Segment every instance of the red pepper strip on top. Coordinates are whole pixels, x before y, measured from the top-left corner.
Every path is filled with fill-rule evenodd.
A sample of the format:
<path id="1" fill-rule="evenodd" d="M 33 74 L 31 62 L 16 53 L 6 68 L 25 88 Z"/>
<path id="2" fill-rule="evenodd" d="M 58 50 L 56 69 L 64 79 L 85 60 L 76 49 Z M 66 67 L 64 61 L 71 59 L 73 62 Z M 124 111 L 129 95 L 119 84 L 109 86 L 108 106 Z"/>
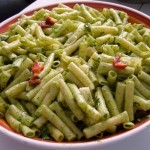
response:
<path id="1" fill-rule="evenodd" d="M 50 25 L 45 23 L 46 22 L 42 22 L 38 24 L 40 25 L 39 26 L 42 28 L 50 28 L 51 26 Z"/>
<path id="2" fill-rule="evenodd" d="M 37 74 L 41 72 L 44 68 L 44 66 L 40 65 L 38 61 L 36 60 L 35 60 L 32 67 L 32 70 L 31 70 L 33 74 Z"/>
<path id="3" fill-rule="evenodd" d="M 114 59 L 113 62 L 113 66 L 118 69 L 123 69 L 128 66 L 127 65 L 127 64 L 121 61 L 121 55 L 117 55 Z"/>
<path id="4" fill-rule="evenodd" d="M 45 22 L 38 23 L 40 24 L 38 25 L 42 28 L 49 28 L 53 25 L 55 24 L 55 20 L 50 17 L 46 17 Z"/>
<path id="5" fill-rule="evenodd" d="M 29 85 L 31 86 L 36 85 L 41 83 L 41 79 L 38 78 L 40 77 L 34 76 L 29 80 Z"/>
<path id="6" fill-rule="evenodd" d="M 41 83 L 41 79 L 36 75 L 39 73 L 44 69 L 44 66 L 40 65 L 38 61 L 39 60 L 35 60 L 33 64 L 32 68 L 31 72 L 32 70 L 33 75 L 29 81 L 29 85 L 31 86 L 36 85 Z"/>
<path id="7" fill-rule="evenodd" d="M 53 25 L 55 24 L 55 20 L 50 17 L 46 17 L 46 24 Z"/>

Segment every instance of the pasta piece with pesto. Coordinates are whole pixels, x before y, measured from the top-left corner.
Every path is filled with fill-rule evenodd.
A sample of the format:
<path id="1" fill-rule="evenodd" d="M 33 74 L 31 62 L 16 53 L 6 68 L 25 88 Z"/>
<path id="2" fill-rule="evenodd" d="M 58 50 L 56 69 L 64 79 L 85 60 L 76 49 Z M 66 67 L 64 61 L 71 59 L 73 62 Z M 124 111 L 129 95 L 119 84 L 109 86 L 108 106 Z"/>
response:
<path id="1" fill-rule="evenodd" d="M 134 81 L 130 80 L 127 80 L 126 82 L 125 93 L 124 108 L 125 111 L 127 111 L 129 118 L 130 121 L 133 121 L 134 119 L 134 112 L 133 108 L 134 102 L 133 103 L 134 95 Z"/>
<path id="2" fill-rule="evenodd" d="M 50 134 L 56 141 L 60 142 L 64 140 L 64 134 L 54 126 L 50 123 L 47 123 L 46 125 Z"/>
<path id="3" fill-rule="evenodd" d="M 60 89 L 61 92 L 64 98 L 64 100 L 70 109 L 77 118 L 78 120 L 82 120 L 84 117 L 84 115 L 81 109 L 76 103 L 74 99 L 73 95 L 67 84 L 61 79 L 59 80 L 58 81 Z"/>
<path id="4" fill-rule="evenodd" d="M 86 102 L 84 98 L 81 94 L 78 88 L 75 84 L 72 84 L 68 83 L 68 87 L 69 87 L 74 97 L 77 102 L 78 106 L 82 109 L 82 111 L 86 113 L 86 115 L 93 119 L 94 120 L 99 121 L 101 118 L 102 117 L 100 113 L 93 107 Z"/>
<path id="5" fill-rule="evenodd" d="M 92 82 L 89 78 L 77 65 L 72 62 L 68 65 L 68 69 L 81 81 L 83 85 L 88 87 L 91 89 L 89 90 L 94 90 L 95 88 L 94 84 Z"/>
<path id="6" fill-rule="evenodd" d="M 46 106 L 45 105 L 41 105 L 38 109 L 40 109 L 40 112 L 42 116 L 43 116 L 48 120 L 63 133 L 65 137 L 68 141 L 73 141 L 76 137 L 76 136 L 70 129 L 53 111 Z"/>
<path id="7" fill-rule="evenodd" d="M 80 140 L 83 136 L 83 134 L 80 130 L 71 120 L 65 113 L 61 107 L 58 103 L 59 102 L 54 101 L 56 102 L 54 102 L 49 106 L 51 110 L 55 111 L 53 112 L 57 112 L 56 113 L 63 122 L 76 134 L 78 140 Z"/>
<path id="8" fill-rule="evenodd" d="M 103 86 L 102 89 L 102 93 L 104 97 L 106 104 L 107 107 L 109 111 L 111 116 L 114 116 L 119 114 L 119 111 L 116 104 L 115 100 L 109 87 L 107 86 Z"/>
<path id="9" fill-rule="evenodd" d="M 86 138 L 88 139 L 99 134 L 100 133 L 112 127 L 113 126 L 121 124 L 129 121 L 129 119 L 128 115 L 126 111 L 125 111 L 121 113 L 108 119 L 108 120 L 100 122 L 86 128 L 85 127 L 83 131 L 84 133 Z"/>

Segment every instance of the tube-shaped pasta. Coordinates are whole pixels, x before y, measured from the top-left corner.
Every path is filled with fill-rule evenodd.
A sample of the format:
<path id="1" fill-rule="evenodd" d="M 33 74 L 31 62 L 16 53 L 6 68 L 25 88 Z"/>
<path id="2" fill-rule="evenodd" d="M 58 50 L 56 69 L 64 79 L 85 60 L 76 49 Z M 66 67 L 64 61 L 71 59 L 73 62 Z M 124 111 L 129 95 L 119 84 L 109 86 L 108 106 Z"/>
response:
<path id="1" fill-rule="evenodd" d="M 35 31 L 36 37 L 39 39 L 45 36 L 43 31 L 42 31 L 41 27 L 36 24 Z"/>
<path id="2" fill-rule="evenodd" d="M 139 96 L 144 99 L 148 99 L 144 97 L 139 91 L 135 89 L 135 91 L 134 92 L 136 96 Z"/>
<path id="3" fill-rule="evenodd" d="M 44 65 L 44 69 L 38 74 L 39 78 L 42 78 L 50 72 L 54 59 L 55 54 L 53 53 L 51 54 L 50 54 L 46 61 Z"/>
<path id="4" fill-rule="evenodd" d="M 74 83 L 79 87 L 83 87 L 83 85 L 77 78 L 73 73 L 69 72 L 67 72 L 65 76 L 67 80 L 68 80 L 73 83 Z"/>
<path id="5" fill-rule="evenodd" d="M 119 44 L 127 49 L 128 49 L 138 56 L 144 58 L 146 58 L 150 56 L 149 50 L 148 52 L 143 51 L 145 52 L 141 52 L 140 49 L 130 42 L 124 38 L 118 37 L 116 37 L 115 40 L 116 43 L 120 43 Z"/>
<path id="6" fill-rule="evenodd" d="M 35 137 L 35 131 L 33 130 L 27 126 L 26 125 L 22 125 L 21 128 L 21 130 L 24 136 L 32 138 Z"/>
<path id="7" fill-rule="evenodd" d="M 91 89 L 89 90 L 94 90 L 95 88 L 94 84 L 92 82 L 86 74 L 74 63 L 72 62 L 68 65 L 68 69 L 81 81 L 83 85 L 88 87 Z"/>
<path id="8" fill-rule="evenodd" d="M 49 36 L 43 36 L 41 37 L 40 38 L 40 45 L 45 47 L 51 45 L 51 44 L 55 44 L 62 45 L 58 40 L 53 38 Z"/>
<path id="9" fill-rule="evenodd" d="M 41 128 L 47 121 L 47 119 L 45 117 L 41 116 L 37 118 L 36 118 L 33 123 L 37 128 Z"/>
<path id="10" fill-rule="evenodd" d="M 18 94 L 24 91 L 26 87 L 27 83 L 27 81 L 23 81 L 25 82 L 21 82 L 13 86 L 7 90 L 5 92 L 6 96 L 9 97 L 13 97 Z"/>
<path id="11" fill-rule="evenodd" d="M 50 73 L 43 78 L 41 84 L 38 85 L 34 88 L 28 92 L 26 96 L 29 98 L 27 99 L 33 99 L 34 97 L 43 86 L 50 80 L 59 74 L 59 72 L 54 70 L 51 70 Z"/>
<path id="12" fill-rule="evenodd" d="M 97 79 L 100 85 L 108 85 L 108 81 L 104 78 L 104 76 L 98 73 L 96 74 L 97 78 Z"/>
<path id="13" fill-rule="evenodd" d="M 138 110 L 142 110 L 147 111 L 149 108 L 149 102 L 146 100 L 138 96 L 134 95 L 133 102 L 135 103 L 133 104 L 136 109 Z"/>
<path id="14" fill-rule="evenodd" d="M 28 68 L 29 69 L 30 69 L 33 63 L 33 61 L 29 58 L 27 57 L 22 63 L 19 69 L 15 75 L 14 78 L 18 77 L 22 72 Z"/>
<path id="15" fill-rule="evenodd" d="M 38 106 L 41 104 L 44 98 L 49 90 L 50 87 L 54 81 L 58 81 L 59 79 L 63 79 L 63 76 L 60 74 L 57 75 L 46 83 L 42 88 L 41 86 L 41 88 L 32 100 L 33 103 Z"/>
<path id="16" fill-rule="evenodd" d="M 78 105 L 82 110 L 84 112 L 91 118 L 94 120 L 99 121 L 101 118 L 101 114 L 93 107 L 86 102 L 84 98 L 81 94 L 78 88 L 75 84 L 68 83 L 68 85 L 76 101 Z"/>
<path id="17" fill-rule="evenodd" d="M 121 18 L 120 17 L 117 11 L 118 10 L 115 10 L 112 8 L 109 9 L 111 15 L 112 15 L 115 21 L 116 25 L 118 25 L 122 24 Z"/>
<path id="18" fill-rule="evenodd" d="M 112 117 L 105 121 L 100 122 L 86 128 L 85 127 L 83 131 L 84 133 L 86 138 L 88 139 L 96 135 L 97 135 L 102 132 L 106 130 L 107 129 L 112 128 L 110 127 L 115 126 L 129 121 L 129 119 L 128 115 L 126 111 L 125 111 L 121 113 L 113 117 Z"/>
<path id="19" fill-rule="evenodd" d="M 8 82 L 11 77 L 11 74 L 9 72 L 5 71 L 4 70 L 1 74 L 0 72 L 0 88 L 2 91 L 5 87 L 6 88 Z"/>
<path id="20" fill-rule="evenodd" d="M 83 134 L 80 130 L 72 121 L 65 113 L 64 111 L 58 103 L 59 102 L 54 101 L 56 102 L 54 102 L 49 106 L 51 110 L 55 111 L 53 112 L 57 112 L 56 113 L 63 122 L 76 134 L 78 140 L 80 140 L 83 136 Z"/>
<path id="21" fill-rule="evenodd" d="M 134 103 L 133 101 L 134 95 L 134 81 L 130 80 L 127 80 L 126 82 L 125 93 L 124 106 L 124 110 L 126 110 L 129 116 L 129 120 L 132 121 L 134 120 L 134 111 L 133 107 Z"/>
<path id="22" fill-rule="evenodd" d="M 108 17 L 107 21 L 102 24 L 102 25 L 107 26 L 113 26 L 114 24 L 113 20 L 109 18 Z"/>
<path id="23" fill-rule="evenodd" d="M 5 115 L 5 110 L 6 112 L 5 108 L 5 104 L 4 103 L 0 103 L 0 118 L 3 118 Z"/>
<path id="24" fill-rule="evenodd" d="M 34 117 L 35 116 L 35 112 L 37 108 L 32 102 L 28 102 L 24 104 L 26 105 L 25 106 L 31 116 Z"/>
<path id="25" fill-rule="evenodd" d="M 87 5 L 81 4 L 75 4 L 70 7 L 60 3 L 58 7 L 54 7 L 50 10 L 42 8 L 31 15 L 22 15 L 17 22 L 10 25 L 10 29 L 3 33 L 0 30 L 0 112 L 0 118 L 5 119 L 9 126 L 17 132 L 21 132 L 25 136 L 32 138 L 37 137 L 60 142 L 71 141 L 79 141 L 86 138 L 96 139 L 111 133 L 118 133 L 118 127 L 122 126 L 124 130 L 132 129 L 136 124 L 136 119 L 141 111 L 147 114 L 150 110 L 150 31 L 148 27 L 136 22 L 134 23 L 130 21 L 128 14 L 122 11 L 111 8 L 105 8 L 101 10 L 95 9 Z M 34 61 L 38 61 L 37 65 Z M 141 115 L 139 119 L 143 119 Z"/>
<path id="26" fill-rule="evenodd" d="M 114 85 L 117 79 L 117 73 L 115 71 L 111 70 L 108 72 L 107 82 L 108 80 L 108 82 L 111 86 Z"/>
<path id="27" fill-rule="evenodd" d="M 26 32 L 20 25 L 17 25 L 17 26 L 11 31 L 15 33 L 15 32 L 21 35 L 21 36 L 25 36 Z"/>
<path id="28" fill-rule="evenodd" d="M 88 61 L 88 65 L 94 69 L 96 69 L 97 68 L 99 64 L 100 58 L 99 54 L 96 52 L 94 52 L 91 56 Z"/>
<path id="29" fill-rule="evenodd" d="M 77 19 L 79 12 L 77 11 L 72 11 L 70 12 L 66 12 L 61 14 L 51 13 L 51 16 L 54 18 L 59 19 L 57 20 L 61 19 L 65 20 L 69 19 L 72 20 Z"/>
<path id="30" fill-rule="evenodd" d="M 50 123 L 47 123 L 46 125 L 51 136 L 52 137 L 57 141 L 60 142 L 64 140 L 64 134 L 54 126 Z"/>
<path id="31" fill-rule="evenodd" d="M 118 33 L 118 28 L 116 27 L 106 26 L 102 25 L 104 26 L 91 26 L 91 32 L 94 37 L 98 37 L 101 33 L 104 33 L 110 35 L 108 34 L 112 35 L 110 34 L 114 35 Z"/>
<path id="32" fill-rule="evenodd" d="M 30 116 L 25 112 L 23 112 L 16 107 L 16 106 L 12 104 L 13 105 L 10 105 L 8 110 L 11 115 L 23 124 L 27 126 L 31 126 L 34 119 L 34 118 Z"/>
<path id="33" fill-rule="evenodd" d="M 61 79 L 57 82 L 59 83 L 60 90 L 63 96 L 66 103 L 75 116 L 79 119 L 77 120 L 82 120 L 84 117 L 84 115 L 81 109 L 76 103 L 72 94 L 69 88 L 65 82 Z"/>
<path id="34" fill-rule="evenodd" d="M 91 91 L 90 91 L 89 87 L 83 87 L 79 88 L 80 93 L 81 93 L 88 104 L 92 106 L 95 106 L 94 100 L 93 100 Z"/>
<path id="35" fill-rule="evenodd" d="M 98 45 L 101 45 L 107 43 L 112 43 L 114 40 L 114 36 L 111 35 L 111 34 L 107 34 L 96 38 L 96 41 Z M 95 32 L 96 32 L 96 31 L 95 30 Z"/>
<path id="36" fill-rule="evenodd" d="M 102 119 L 105 120 L 109 118 L 110 116 L 109 112 L 106 105 L 104 98 L 102 94 L 101 88 L 99 87 L 97 87 L 95 94 L 95 101 L 97 110 L 99 111 L 102 116 Z"/>
<path id="37" fill-rule="evenodd" d="M 51 37 L 55 37 L 55 38 L 66 34 L 72 31 L 76 28 L 75 24 L 69 19 L 65 20 L 63 24 L 56 30 L 56 32 L 51 34 Z"/>
<path id="38" fill-rule="evenodd" d="M 19 78 L 16 78 L 7 86 L 3 92 L 4 93 L 9 89 L 17 84 L 18 84 L 27 80 L 27 78 L 28 80 L 30 76 L 31 78 L 31 74 L 29 70 L 27 69 L 23 71 L 20 75 L 20 76 L 17 77 Z"/>
<path id="39" fill-rule="evenodd" d="M 45 105 L 41 105 L 39 108 L 42 116 L 43 116 L 48 120 L 57 128 L 64 134 L 65 138 L 69 141 L 73 141 L 76 137 L 76 136 L 60 118 L 50 109 L 46 106 Z"/>
<path id="40" fill-rule="evenodd" d="M 71 44 L 81 37 L 85 34 L 85 28 L 83 23 L 81 23 L 76 30 L 67 40 L 64 45 L 66 48 L 66 46 Z"/>
<path id="41" fill-rule="evenodd" d="M 12 68 L 10 67 L 13 66 L 9 64 L 7 65 L 0 66 L 0 71 L 6 71 Z"/>
<path id="42" fill-rule="evenodd" d="M 12 66 L 14 69 L 19 69 L 21 65 L 25 58 L 25 56 L 20 56 L 22 57 L 18 57 L 13 61 Z"/>
<path id="43" fill-rule="evenodd" d="M 93 17 L 86 8 L 84 4 L 81 4 L 80 8 L 81 12 L 84 16 L 87 21 L 91 23 L 95 22 L 95 18 L 93 18 Z"/>
<path id="44" fill-rule="evenodd" d="M 60 90 L 59 91 L 59 92 L 57 96 L 57 99 L 58 103 L 65 107 L 66 106 L 67 108 L 66 103 L 62 94 Z"/>
<path id="45" fill-rule="evenodd" d="M 17 35 L 19 38 L 15 37 L 11 38 L 9 38 L 9 42 L 14 41 L 16 41 L 12 39 L 17 39 L 15 40 L 19 39 L 21 36 L 25 36 L 26 32 L 23 27 L 22 27 L 18 24 L 12 31 L 12 33 L 19 33 Z M 20 36 L 18 36 L 18 35 L 19 35 Z"/>
<path id="46" fill-rule="evenodd" d="M 15 130 L 17 132 L 21 132 L 21 126 L 22 126 L 21 122 L 20 122 L 16 119 L 10 114 L 9 115 L 8 110 L 5 114 L 5 117 L 7 121 L 11 128 Z"/>
<path id="47" fill-rule="evenodd" d="M 150 65 L 150 58 L 147 58 L 145 59 L 142 60 L 142 65 Z"/>
<path id="48" fill-rule="evenodd" d="M 13 98 L 9 98 L 9 102 L 17 107 L 20 111 L 28 113 L 27 112 L 27 110 L 25 108 L 18 100 Z"/>
<path id="49" fill-rule="evenodd" d="M 102 93 L 104 97 L 106 104 L 107 107 L 109 111 L 111 116 L 114 116 L 119 114 L 119 110 L 118 109 L 114 98 L 109 87 L 104 85 L 102 88 Z"/>
<path id="50" fill-rule="evenodd" d="M 70 12 L 74 10 L 72 9 L 68 7 L 69 8 L 56 8 L 52 9 L 57 13 L 60 14 L 66 12 Z"/>
<path id="51" fill-rule="evenodd" d="M 134 75 L 133 75 L 128 78 L 133 80 L 135 85 L 135 89 L 139 91 L 142 95 L 148 99 L 150 98 L 150 90 L 146 88 L 138 78 Z"/>
<path id="52" fill-rule="evenodd" d="M 118 69 L 113 66 L 114 65 L 110 63 L 100 62 L 98 71 L 99 71 L 100 74 L 104 75 L 108 75 L 109 71 L 112 70 L 118 73 L 119 74 L 129 75 L 134 74 L 135 70 L 136 69 L 128 66 L 126 68 L 122 69 Z"/>
<path id="53" fill-rule="evenodd" d="M 138 74 L 138 78 L 145 82 L 146 84 L 150 85 L 150 75 L 143 71 L 140 71 Z"/>
<path id="54" fill-rule="evenodd" d="M 86 60 L 87 54 L 87 43 L 88 45 L 87 41 L 82 41 L 79 46 L 79 56 L 83 58 L 85 60 Z"/>
<path id="55" fill-rule="evenodd" d="M 18 40 L 16 41 L 14 41 L 6 45 L 2 46 L 2 49 L 7 52 L 8 51 L 14 52 L 14 51 L 18 49 L 19 46 L 21 46 L 21 42 Z"/>
<path id="56" fill-rule="evenodd" d="M 49 106 L 52 102 L 53 101 L 54 101 L 58 94 L 59 90 L 57 83 L 57 82 L 54 81 L 54 83 L 53 81 L 50 87 L 49 91 L 46 95 L 41 104 L 46 104 L 44 105 Z"/>
<path id="57" fill-rule="evenodd" d="M 64 48 L 64 53 L 65 51 L 67 55 L 71 55 L 72 53 L 76 51 L 80 44 L 86 37 L 86 35 L 84 35 L 76 41 L 71 44 L 68 46 Z"/>
<path id="58" fill-rule="evenodd" d="M 125 89 L 125 84 L 121 82 L 117 82 L 117 84 L 115 94 L 115 101 L 119 111 L 120 112 L 124 111 L 123 110 L 124 103 Z"/>
<path id="59" fill-rule="evenodd" d="M 123 128 L 129 130 L 134 128 L 135 124 L 132 122 L 126 122 L 124 123 L 123 124 Z"/>

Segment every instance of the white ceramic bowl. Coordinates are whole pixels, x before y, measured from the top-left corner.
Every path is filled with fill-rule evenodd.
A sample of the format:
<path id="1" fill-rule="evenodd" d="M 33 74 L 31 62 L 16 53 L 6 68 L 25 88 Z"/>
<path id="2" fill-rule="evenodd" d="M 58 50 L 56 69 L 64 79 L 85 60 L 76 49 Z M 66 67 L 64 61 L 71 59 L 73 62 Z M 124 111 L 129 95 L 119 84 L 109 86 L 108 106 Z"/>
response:
<path id="1" fill-rule="evenodd" d="M 0 132 L 20 142 L 40 148 L 44 149 L 55 150 L 66 150 L 68 147 L 70 150 L 74 150 L 78 149 L 83 150 L 88 150 L 101 148 L 109 144 L 111 144 L 119 141 L 129 137 L 136 134 L 144 129 L 149 126 L 150 122 L 150 120 L 148 115 L 144 117 L 141 121 L 136 124 L 134 129 L 126 131 L 122 131 L 118 133 L 110 135 L 101 139 L 76 142 L 58 142 L 42 140 L 35 138 L 33 139 L 25 137 L 22 135 L 14 132 L 5 121 L 6 120 L 0 119 Z M 108 8 L 112 8 L 120 10 L 127 12 L 130 17 L 129 20 L 130 22 L 143 23 L 148 27 L 150 27 L 150 17 L 138 11 L 131 8 L 116 4 L 112 3 L 97 1 L 79 1 L 78 4 L 84 3 L 84 4 L 97 9 Z M 20 15 L 21 14 L 18 14 L 5 21 L 0 24 L 0 33 L 7 31 L 9 25 L 15 22 L 16 22 Z M 54 5 L 49 5 L 44 8 L 48 9 L 51 9 L 56 6 L 58 5 L 56 4 L 52 4 Z M 66 2 L 65 4 L 71 7 L 77 2 Z M 31 15 L 35 10 L 33 10 L 26 13 L 27 15 Z"/>

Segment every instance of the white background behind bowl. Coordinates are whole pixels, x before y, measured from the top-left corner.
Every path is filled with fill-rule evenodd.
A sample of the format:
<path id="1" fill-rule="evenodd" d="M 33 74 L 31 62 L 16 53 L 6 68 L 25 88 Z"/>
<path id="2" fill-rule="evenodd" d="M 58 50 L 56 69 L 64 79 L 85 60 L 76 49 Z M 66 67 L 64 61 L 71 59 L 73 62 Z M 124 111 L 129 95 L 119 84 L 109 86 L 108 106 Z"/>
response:
<path id="1" fill-rule="evenodd" d="M 93 150 L 149 150 L 150 148 L 150 126 L 137 134 L 125 139 L 112 144 L 99 149 L 94 149 L 93 147 Z M 30 146 L 32 145 L 26 145 L 28 144 L 18 142 L 11 138 L 4 135 L 0 133 L 0 150 L 45 150 L 43 149 Z M 147 14 L 150 14 L 150 3 L 148 4 L 144 4 L 143 6 L 140 4 L 131 4 L 123 2 L 119 2 L 119 0 L 103 0 L 101 1 L 105 1 L 117 3 L 131 7 L 138 10 L 141 9 L 141 11 L 142 11 Z M 22 11 L 25 12 L 34 8 L 35 9 L 36 7 L 45 6 L 48 4 L 64 1 L 64 0 L 38 0 L 32 4 L 24 10 Z M 65 1 L 69 1 L 70 0 L 66 0 Z"/>

